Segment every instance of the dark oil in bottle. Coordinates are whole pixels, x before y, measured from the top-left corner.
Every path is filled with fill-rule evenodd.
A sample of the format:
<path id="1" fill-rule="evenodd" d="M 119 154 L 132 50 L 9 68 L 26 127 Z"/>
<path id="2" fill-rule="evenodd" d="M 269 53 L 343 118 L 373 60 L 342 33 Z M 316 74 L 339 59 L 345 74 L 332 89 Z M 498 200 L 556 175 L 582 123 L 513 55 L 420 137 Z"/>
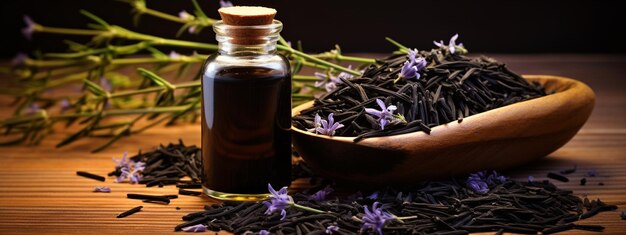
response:
<path id="1" fill-rule="evenodd" d="M 206 189 L 223 193 L 236 194 L 259 194 L 268 193 L 267 184 L 270 183 L 276 188 L 289 185 L 291 173 L 291 135 L 290 131 L 291 121 L 291 76 L 289 70 L 276 69 L 269 67 L 226 67 L 216 71 L 206 73 L 203 79 L 202 138 L 203 166 L 203 184 Z"/>

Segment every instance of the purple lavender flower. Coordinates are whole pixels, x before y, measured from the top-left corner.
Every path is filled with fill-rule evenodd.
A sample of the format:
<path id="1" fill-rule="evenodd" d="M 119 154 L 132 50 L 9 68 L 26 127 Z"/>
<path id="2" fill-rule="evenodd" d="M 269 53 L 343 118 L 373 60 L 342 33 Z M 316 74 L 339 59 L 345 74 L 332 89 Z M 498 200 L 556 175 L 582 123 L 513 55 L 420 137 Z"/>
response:
<path id="1" fill-rule="evenodd" d="M 353 78 L 353 75 L 350 74 L 345 72 L 341 72 L 336 76 L 330 75 L 330 77 L 325 73 L 315 72 L 317 73 L 313 74 L 321 80 L 315 82 L 315 86 L 320 87 L 324 86 L 325 90 L 328 92 L 332 91 L 332 90 L 336 89 L 337 85 L 339 84 L 343 84 L 343 82 L 340 78 L 349 79 Z M 350 66 L 348 66 L 348 70 L 349 69 L 353 68 Z"/>
<path id="2" fill-rule="evenodd" d="M 398 77 L 394 82 L 400 81 L 398 80 L 402 78 L 408 79 L 417 80 L 422 76 L 418 73 L 426 67 L 427 63 L 425 59 L 421 57 L 417 58 L 416 57 L 416 56 L 418 52 L 415 48 L 414 50 L 410 50 L 408 53 L 408 60 L 406 61 L 401 69 L 400 74 L 399 72 Z"/>
<path id="3" fill-rule="evenodd" d="M 379 194 L 379 192 L 377 191 L 373 193 L 369 196 L 367 198 L 371 200 L 376 200 L 378 198 Z"/>
<path id="4" fill-rule="evenodd" d="M 484 194 L 488 193 L 489 189 L 489 188 L 488 184 L 480 179 L 475 179 L 471 178 L 467 180 L 467 184 L 470 189 L 479 194 Z"/>
<path id="5" fill-rule="evenodd" d="M 178 15 L 180 19 L 185 20 L 193 20 L 195 17 L 191 14 L 184 10 L 183 10 L 181 11 L 180 11 Z"/>
<path id="6" fill-rule="evenodd" d="M 178 53 L 174 51 L 171 51 L 168 56 L 171 59 L 179 59 L 181 58 L 181 54 Z"/>
<path id="7" fill-rule="evenodd" d="M 118 163 L 116 167 L 117 170 L 126 169 L 130 169 L 131 161 L 127 159 L 128 153 L 126 150 L 123 154 L 122 158 L 118 159 L 112 158 L 113 161 L 117 163 Z"/>
<path id="8" fill-rule="evenodd" d="M 457 50 L 457 49 L 461 51 L 461 53 L 467 52 L 462 43 L 456 44 L 456 41 L 460 35 L 456 34 L 452 36 L 448 44 L 449 45 L 445 45 L 442 39 L 438 42 L 436 41 L 433 41 L 435 45 L 443 49 L 447 49 L 450 53 L 450 54 L 454 54 Z"/>
<path id="9" fill-rule="evenodd" d="M 110 193 L 111 191 L 110 187 L 105 186 L 99 187 L 101 186 L 98 186 L 94 187 L 94 188 L 93 192 L 97 192 Z"/>
<path id="10" fill-rule="evenodd" d="M 36 24 L 28 15 L 24 15 L 23 18 L 24 21 L 26 25 L 26 27 L 21 30 L 21 31 L 23 35 L 27 40 L 31 40 L 32 39 L 32 35 L 36 30 L 37 25 Z"/>
<path id="11" fill-rule="evenodd" d="M 334 136 L 337 129 L 344 127 L 344 125 L 338 122 L 336 123 L 334 122 L 333 113 L 328 114 L 328 120 L 323 120 L 319 114 L 316 114 L 314 122 L 315 127 L 307 130 L 307 131 L 315 133 L 320 134 L 331 136 Z"/>
<path id="12" fill-rule="evenodd" d="M 474 173 L 470 174 L 467 180 L 467 186 L 475 192 L 479 194 L 485 194 L 489 192 L 490 186 L 493 187 L 497 185 L 502 184 L 506 182 L 506 177 L 500 175 L 495 171 L 488 175 L 486 171 L 481 171 Z"/>
<path id="13" fill-rule="evenodd" d="M 195 225 L 182 228 L 181 230 L 185 232 L 204 232 L 208 230 L 208 227 L 206 225 L 202 224 L 199 224 Z"/>
<path id="14" fill-rule="evenodd" d="M 228 7 L 232 7 L 234 6 L 232 2 L 225 0 L 220 0 L 220 7 L 223 8 Z"/>
<path id="15" fill-rule="evenodd" d="M 528 182 L 533 182 L 535 178 L 532 176 L 528 176 Z"/>
<path id="16" fill-rule="evenodd" d="M 104 77 L 100 77 L 100 85 L 103 89 L 103 90 L 107 92 L 111 92 L 112 90 L 112 86 L 110 82 Z"/>
<path id="17" fill-rule="evenodd" d="M 139 183 L 143 178 L 143 177 L 141 174 L 141 169 L 135 169 L 131 170 L 127 169 L 122 169 L 121 172 L 122 172 L 118 178 L 116 180 L 117 183 L 123 182 L 125 179 L 129 179 L 129 182 L 133 184 Z"/>
<path id="18" fill-rule="evenodd" d="M 19 66 L 24 65 L 26 60 L 28 59 L 28 55 L 22 52 L 19 52 L 11 61 L 11 65 L 15 67 Z"/>
<path id="19" fill-rule="evenodd" d="M 322 189 L 315 193 L 309 196 L 309 199 L 313 201 L 322 201 L 326 200 L 326 196 L 332 192 L 334 191 L 331 187 L 327 185 L 324 189 Z"/>
<path id="20" fill-rule="evenodd" d="M 36 103 L 30 103 L 32 104 L 28 107 L 27 112 L 27 113 L 32 114 L 36 113 L 40 110 L 41 110 L 40 106 Z"/>
<path id="21" fill-rule="evenodd" d="M 596 170 L 590 170 L 587 172 L 587 176 L 590 177 L 596 177 L 598 174 Z"/>
<path id="22" fill-rule="evenodd" d="M 62 99 L 60 103 L 61 112 L 64 112 L 70 109 L 71 107 L 71 105 L 68 99 Z"/>
<path id="23" fill-rule="evenodd" d="M 335 225 L 331 225 L 327 227 L 326 228 L 325 233 L 328 234 L 333 234 L 339 231 L 339 227 Z"/>
<path id="24" fill-rule="evenodd" d="M 292 205 L 293 201 L 291 197 L 287 194 L 287 187 L 282 187 L 277 193 L 270 184 L 268 184 L 268 190 L 271 195 L 269 196 L 270 200 L 262 203 L 267 206 L 267 210 L 265 212 L 266 215 L 269 215 L 279 210 L 281 211 L 281 220 L 284 220 L 286 216 L 286 211 L 285 209 Z"/>
<path id="25" fill-rule="evenodd" d="M 382 208 L 378 207 L 379 202 L 374 202 L 372 206 L 372 210 L 370 211 L 367 206 L 364 206 L 364 215 L 362 219 L 363 224 L 362 227 L 363 230 L 371 229 L 376 231 L 380 234 L 383 234 L 382 229 L 386 221 L 395 218 L 392 214 L 382 211 Z"/>
<path id="26" fill-rule="evenodd" d="M 384 130 L 384 128 L 388 123 L 394 119 L 393 114 L 393 113 L 397 108 L 396 106 L 392 105 L 391 105 L 387 107 L 382 100 L 378 99 L 376 99 L 377 104 L 379 105 L 381 109 L 380 111 L 372 108 L 365 108 L 365 111 L 369 114 L 375 117 L 377 117 L 377 121 L 379 121 L 379 124 L 381 128 L 381 130 Z"/>

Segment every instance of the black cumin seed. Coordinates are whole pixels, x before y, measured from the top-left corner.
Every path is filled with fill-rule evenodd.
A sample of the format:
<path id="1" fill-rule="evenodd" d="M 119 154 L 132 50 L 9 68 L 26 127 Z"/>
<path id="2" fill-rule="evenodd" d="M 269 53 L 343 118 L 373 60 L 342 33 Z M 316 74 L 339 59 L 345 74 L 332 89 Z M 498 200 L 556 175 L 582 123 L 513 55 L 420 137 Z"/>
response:
<path id="1" fill-rule="evenodd" d="M 548 179 L 549 178 L 563 182 L 569 182 L 569 178 L 565 177 L 565 176 L 550 172 L 547 175 Z"/>
<path id="2" fill-rule="evenodd" d="M 181 188 L 180 190 L 179 188 L 179 194 L 182 195 L 198 196 L 202 195 L 202 192 L 193 191 L 187 190 Z"/>
<path id="3" fill-rule="evenodd" d="M 126 211 L 121 213 L 116 216 L 116 218 L 123 218 L 133 214 L 140 211 L 143 207 L 144 206 L 138 206 Z"/>
<path id="4" fill-rule="evenodd" d="M 77 175 L 88 178 L 100 181 L 105 182 L 106 178 L 103 176 L 98 175 L 83 171 L 77 171 L 76 174 Z"/>

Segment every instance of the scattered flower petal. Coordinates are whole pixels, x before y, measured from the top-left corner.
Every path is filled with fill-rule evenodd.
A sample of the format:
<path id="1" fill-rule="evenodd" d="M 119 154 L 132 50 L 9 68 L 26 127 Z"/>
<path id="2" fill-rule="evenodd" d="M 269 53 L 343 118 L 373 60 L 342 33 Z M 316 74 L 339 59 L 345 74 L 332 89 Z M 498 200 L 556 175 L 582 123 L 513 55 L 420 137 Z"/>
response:
<path id="1" fill-rule="evenodd" d="M 481 172 L 472 173 L 468 178 L 466 183 L 468 187 L 478 194 L 485 194 L 489 192 L 490 188 L 495 186 L 506 182 L 506 177 L 500 175 L 494 170 L 491 174 L 487 174 L 486 171 L 479 171 Z M 529 180 L 531 179 L 529 176 Z"/>
<path id="2" fill-rule="evenodd" d="M 60 103 L 61 112 L 64 112 L 70 109 L 71 107 L 71 105 L 68 99 L 62 99 Z"/>
<path id="3" fill-rule="evenodd" d="M 595 170 L 590 170 L 587 172 L 587 176 L 590 177 L 596 177 L 598 174 L 596 170 L 594 169 Z"/>
<path id="4" fill-rule="evenodd" d="M 100 85 L 103 89 L 103 90 L 107 92 L 111 92 L 112 90 L 112 86 L 110 82 L 104 77 L 100 77 Z"/>
<path id="5" fill-rule="evenodd" d="M 353 75 L 350 74 L 345 72 L 340 72 L 337 76 L 333 76 L 331 73 L 330 77 L 325 73 L 316 72 L 314 75 L 320 80 L 315 82 L 315 87 L 321 87 L 323 86 L 327 92 L 333 91 L 337 86 L 339 84 L 343 84 L 343 82 L 341 78 L 348 80 L 353 78 Z M 353 67 L 349 66 L 347 67 L 350 69 Z"/>
<path id="6" fill-rule="evenodd" d="M 326 196 L 332 192 L 334 191 L 331 187 L 327 185 L 325 188 L 320 190 L 312 195 L 309 196 L 309 199 L 313 201 L 318 201 L 318 202 L 326 200 Z"/>
<path id="7" fill-rule="evenodd" d="M 228 7 L 232 7 L 234 6 L 232 2 L 225 0 L 220 0 L 220 7 L 223 8 Z"/>
<path id="8" fill-rule="evenodd" d="M 208 230 L 208 227 L 206 225 L 202 224 L 199 224 L 195 225 L 182 228 L 181 230 L 185 232 L 204 232 Z"/>
<path id="9" fill-rule="evenodd" d="M 11 61 L 11 65 L 15 67 L 19 66 L 24 65 L 26 60 L 28 59 L 28 55 L 22 52 L 19 52 Z"/>
<path id="10" fill-rule="evenodd" d="M 110 193 L 111 191 L 110 187 L 104 186 L 98 186 L 94 187 L 94 188 L 93 192 L 97 192 Z"/>
<path id="11" fill-rule="evenodd" d="M 533 176 L 528 176 L 528 182 L 533 182 L 535 179 Z"/>
<path id="12" fill-rule="evenodd" d="M 21 31 L 23 35 L 27 40 L 31 40 L 32 38 L 32 36 L 36 29 L 36 24 L 28 15 L 24 15 L 23 18 L 24 21 L 26 25 Z"/>
<path id="13" fill-rule="evenodd" d="M 333 234 L 339 231 L 339 227 L 335 225 L 331 225 L 327 227 L 325 231 L 326 234 Z"/>

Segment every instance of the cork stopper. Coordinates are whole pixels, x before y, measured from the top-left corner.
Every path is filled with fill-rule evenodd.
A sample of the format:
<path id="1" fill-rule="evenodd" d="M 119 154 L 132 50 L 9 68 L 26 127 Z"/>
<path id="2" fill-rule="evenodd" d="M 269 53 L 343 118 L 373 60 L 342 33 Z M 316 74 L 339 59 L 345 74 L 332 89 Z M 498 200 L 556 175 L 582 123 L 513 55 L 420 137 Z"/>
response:
<path id="1" fill-rule="evenodd" d="M 261 7 L 255 6 L 236 6 L 230 7 L 220 8 L 218 11 L 224 23 L 228 25 L 237 26 L 247 26 L 264 25 L 268 25 L 272 23 L 276 14 L 276 10 L 272 8 Z"/>

